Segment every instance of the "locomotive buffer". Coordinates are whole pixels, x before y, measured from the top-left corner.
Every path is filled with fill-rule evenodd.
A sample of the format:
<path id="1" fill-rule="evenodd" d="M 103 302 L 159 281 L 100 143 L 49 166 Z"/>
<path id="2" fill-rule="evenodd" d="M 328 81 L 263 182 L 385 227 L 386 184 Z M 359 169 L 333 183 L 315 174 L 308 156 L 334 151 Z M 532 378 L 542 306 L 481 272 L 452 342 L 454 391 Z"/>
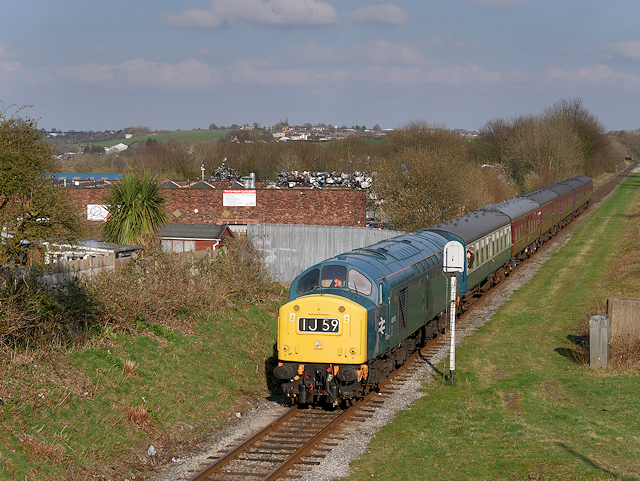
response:
<path id="1" fill-rule="evenodd" d="M 449 241 L 444 248 L 443 272 L 450 275 L 450 295 L 449 299 L 450 331 L 450 359 L 449 366 L 450 382 L 453 383 L 455 370 L 455 327 L 456 309 L 457 287 L 457 279 L 458 275 L 464 272 L 465 255 L 464 246 L 460 243 L 456 241 Z"/>

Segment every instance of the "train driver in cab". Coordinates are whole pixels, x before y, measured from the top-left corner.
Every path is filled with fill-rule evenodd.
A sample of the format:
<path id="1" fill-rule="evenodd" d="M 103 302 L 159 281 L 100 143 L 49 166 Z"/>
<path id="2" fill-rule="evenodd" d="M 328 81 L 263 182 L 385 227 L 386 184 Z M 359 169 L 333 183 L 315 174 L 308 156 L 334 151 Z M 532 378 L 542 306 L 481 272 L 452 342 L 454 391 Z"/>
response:
<path id="1" fill-rule="evenodd" d="M 325 265 L 322 269 L 322 278 L 321 283 L 322 287 L 327 288 L 345 288 L 346 286 L 347 270 L 345 266 L 335 265 Z"/>

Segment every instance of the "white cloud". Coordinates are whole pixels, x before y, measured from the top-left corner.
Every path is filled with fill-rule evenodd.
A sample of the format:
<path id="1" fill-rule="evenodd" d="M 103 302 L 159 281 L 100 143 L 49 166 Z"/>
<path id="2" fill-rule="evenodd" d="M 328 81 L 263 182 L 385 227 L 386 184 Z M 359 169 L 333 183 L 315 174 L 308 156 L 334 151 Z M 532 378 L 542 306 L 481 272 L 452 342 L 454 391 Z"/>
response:
<path id="1" fill-rule="evenodd" d="M 257 60 L 242 60 L 234 62 L 225 68 L 226 76 L 232 81 L 237 83 L 250 82 L 261 84 L 284 85 L 308 85 L 318 79 L 318 73 L 311 69 L 306 68 L 286 69 L 280 69 L 270 68 L 269 62 Z"/>
<path id="2" fill-rule="evenodd" d="M 156 86 L 174 88 L 203 88 L 216 83 L 220 78 L 220 70 L 193 59 L 183 61 L 175 65 L 163 63 L 156 63 L 139 58 L 126 61 L 118 65 L 98 64 L 94 63 L 56 69 L 50 72 L 50 76 L 86 84 L 144 87 Z"/>
<path id="3" fill-rule="evenodd" d="M 7 76 L 7 74 L 13 74 L 22 70 L 23 68 L 20 62 L 14 61 L 0 61 L 0 78 L 3 78 Z"/>
<path id="4" fill-rule="evenodd" d="M 166 22 L 170 27 L 183 28 L 202 28 L 209 29 L 224 28 L 229 26 L 230 21 L 235 19 L 225 18 L 211 10 L 195 9 L 190 9 L 176 15 L 174 15 L 167 13 L 162 14 Z"/>
<path id="5" fill-rule="evenodd" d="M 552 67 L 544 71 L 548 78 L 555 79 L 564 79 L 578 81 L 584 81 L 592 83 L 597 83 L 612 80 L 626 80 L 632 82 L 638 82 L 640 79 L 637 75 L 628 74 L 601 64 L 598 64 L 572 71 L 565 71 L 558 67 Z"/>
<path id="6" fill-rule="evenodd" d="M 640 60 L 640 40 L 631 41 L 606 44 L 604 47 L 605 50 L 617 56 L 633 60 Z"/>
<path id="7" fill-rule="evenodd" d="M 365 43 L 359 42 L 348 46 L 331 48 L 308 44 L 301 47 L 297 50 L 297 57 L 299 61 L 310 63 L 325 63 L 340 64 L 358 62 L 371 62 L 379 64 L 391 64 L 420 65 L 428 62 L 420 53 L 417 47 L 407 42 L 402 43 L 392 42 L 382 39 L 378 39 Z"/>
<path id="8" fill-rule="evenodd" d="M 350 17 L 355 23 L 366 24 L 372 23 L 375 24 L 401 26 L 409 24 L 409 15 L 404 9 L 392 3 L 386 3 L 379 5 L 370 5 L 356 10 L 351 13 Z"/>
<path id="9" fill-rule="evenodd" d="M 498 83 L 505 80 L 500 72 L 494 71 L 487 71 L 475 65 L 444 65 L 425 68 L 419 67 L 402 68 L 395 66 L 387 67 L 370 67 L 359 71 L 354 74 L 370 82 L 393 84 L 433 84 L 456 85 L 471 83 Z"/>
<path id="10" fill-rule="evenodd" d="M 0 40 L 0 80 L 8 80 L 14 77 L 16 73 L 17 73 L 23 70 L 23 68 L 20 62 L 10 59 L 13 57 L 10 52 L 10 45 L 4 41 Z"/>
<path id="11" fill-rule="evenodd" d="M 175 65 L 153 62 L 139 58 L 126 61 L 118 65 L 92 64 L 54 69 L 46 72 L 46 77 L 51 80 L 61 80 L 86 84 L 133 88 L 161 87 L 174 90 L 215 88 L 230 82 L 236 84 L 247 83 L 285 85 L 306 85 L 318 78 L 318 73 L 310 68 L 287 69 L 273 68 L 269 61 L 261 60 L 240 60 L 220 68 L 212 67 L 197 60 L 191 59 L 183 61 Z"/>
<path id="12" fill-rule="evenodd" d="M 170 14 L 166 12 L 162 14 L 167 24 L 172 27 L 185 28 L 193 27 L 210 29 L 225 28 L 238 21 L 243 21 L 251 24 L 282 27 L 302 27 L 335 25 L 339 23 L 337 11 L 333 6 L 321 0 L 211 0 L 209 10 L 199 9 L 190 9 L 176 15 Z"/>
<path id="13" fill-rule="evenodd" d="M 446 48 L 451 48 L 463 50 L 471 50 L 478 51 L 483 49 L 482 45 L 477 43 L 467 44 L 460 42 L 454 40 L 454 36 L 450 33 L 446 32 L 432 37 L 426 41 L 425 46 L 429 48 L 435 48 L 439 49 Z"/>
<path id="14" fill-rule="evenodd" d="M 479 8 L 493 10 L 506 10 L 510 11 L 522 9 L 526 7 L 526 0 L 467 0 L 466 6 L 470 8 Z"/>
<path id="15" fill-rule="evenodd" d="M 352 46 L 354 58 L 358 58 L 366 52 L 376 52 L 367 54 L 372 58 L 377 58 L 377 63 L 364 59 L 370 66 L 359 68 L 349 61 L 349 66 L 336 69 L 321 69 L 315 66 L 293 68 L 285 67 L 268 60 L 239 60 L 222 67 L 213 67 L 198 60 L 190 59 L 177 64 L 157 63 L 140 58 L 132 59 L 117 65 L 91 63 L 83 65 L 38 70 L 29 76 L 52 84 L 60 81 L 68 85 L 75 83 L 129 89 L 164 88 L 172 91 L 217 89 L 223 86 L 247 84 L 282 86 L 305 86 L 335 84 L 343 87 L 349 83 L 361 83 L 395 85 L 437 85 L 492 84 L 526 80 L 526 75 L 516 71 L 503 72 L 486 70 L 474 64 L 457 63 L 451 64 L 438 64 L 422 58 L 413 47 L 381 40 Z M 561 76 L 563 72 L 559 70 L 547 72 L 548 76 Z"/>

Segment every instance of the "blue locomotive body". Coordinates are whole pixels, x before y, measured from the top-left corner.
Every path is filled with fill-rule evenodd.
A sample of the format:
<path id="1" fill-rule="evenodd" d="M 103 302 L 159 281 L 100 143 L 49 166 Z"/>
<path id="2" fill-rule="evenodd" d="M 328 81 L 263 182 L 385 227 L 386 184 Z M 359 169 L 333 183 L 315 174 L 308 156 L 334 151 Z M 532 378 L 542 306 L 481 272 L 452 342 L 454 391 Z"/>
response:
<path id="1" fill-rule="evenodd" d="M 463 311 L 477 297 L 501 280 L 518 263 L 530 255 L 589 204 L 593 189 L 591 179 L 581 176 L 471 212 L 457 218 L 414 233 L 402 235 L 328 259 L 305 270 L 291 284 L 288 303 L 279 309 L 277 350 L 279 362 L 273 373 L 282 381 L 283 390 L 295 403 L 307 404 L 325 401 L 333 405 L 360 397 L 382 381 L 413 352 L 445 327 L 448 287 L 448 280 L 442 272 L 443 250 L 447 242 L 454 241 L 462 244 L 466 253 L 465 267 L 459 278 L 459 303 Z"/>

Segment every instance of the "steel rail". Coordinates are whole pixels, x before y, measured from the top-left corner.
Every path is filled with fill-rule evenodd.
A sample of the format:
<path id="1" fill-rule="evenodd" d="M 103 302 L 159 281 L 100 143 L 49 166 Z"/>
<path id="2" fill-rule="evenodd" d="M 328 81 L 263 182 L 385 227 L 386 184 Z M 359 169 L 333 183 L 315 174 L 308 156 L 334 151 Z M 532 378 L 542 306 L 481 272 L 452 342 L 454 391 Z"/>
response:
<path id="1" fill-rule="evenodd" d="M 298 414 L 299 410 L 296 406 L 292 406 L 289 410 L 260 430 L 252 435 L 234 448 L 229 451 L 224 455 L 189 479 L 189 481 L 195 481 L 205 479 L 208 475 L 213 473 L 222 467 L 227 465 L 250 447 L 254 445 L 276 429 L 275 428 L 281 425 Z"/>
<path id="2" fill-rule="evenodd" d="M 353 417 L 370 401 L 378 395 L 380 391 L 387 387 L 389 383 L 409 369 L 415 360 L 422 355 L 421 351 L 429 345 L 429 341 L 424 347 L 415 351 L 407 360 L 403 365 L 391 373 L 385 382 L 379 385 L 379 391 L 371 391 L 355 404 L 350 407 L 319 432 L 303 446 L 261 481 L 273 481 L 277 479 L 289 470 L 318 445 L 341 425 Z M 430 341 L 437 341 L 436 337 Z"/>

